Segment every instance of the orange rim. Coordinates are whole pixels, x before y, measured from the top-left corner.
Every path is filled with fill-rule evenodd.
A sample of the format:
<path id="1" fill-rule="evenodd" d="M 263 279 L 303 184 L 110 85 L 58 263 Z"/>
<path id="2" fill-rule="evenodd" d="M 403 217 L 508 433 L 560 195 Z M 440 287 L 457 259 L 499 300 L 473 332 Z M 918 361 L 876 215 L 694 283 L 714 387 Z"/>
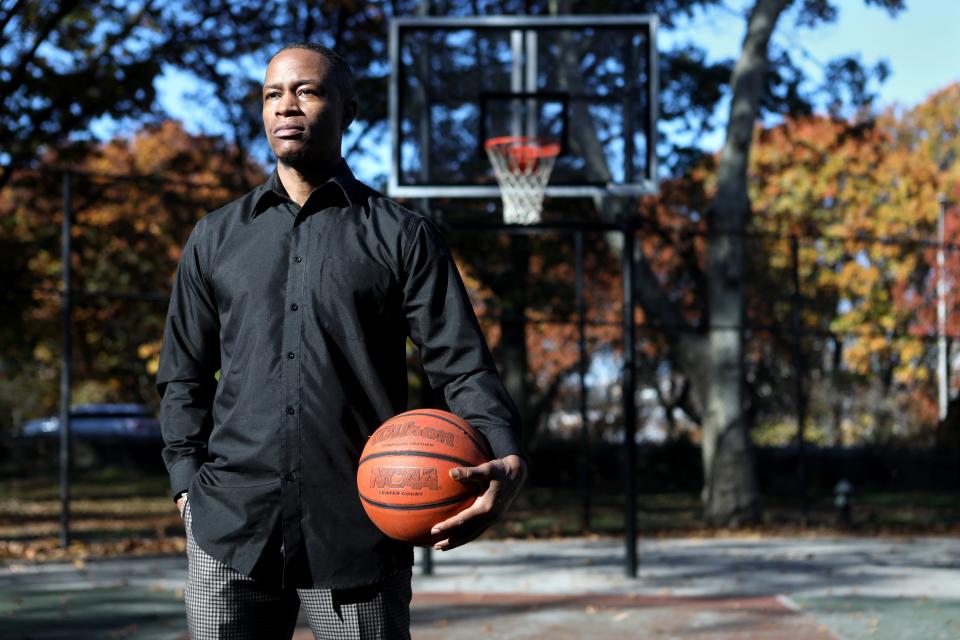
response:
<path id="1" fill-rule="evenodd" d="M 484 148 L 490 150 L 499 147 L 506 147 L 503 153 L 517 159 L 529 160 L 557 156 L 560 151 L 560 144 L 550 138 L 521 136 L 500 136 L 485 140 Z"/>

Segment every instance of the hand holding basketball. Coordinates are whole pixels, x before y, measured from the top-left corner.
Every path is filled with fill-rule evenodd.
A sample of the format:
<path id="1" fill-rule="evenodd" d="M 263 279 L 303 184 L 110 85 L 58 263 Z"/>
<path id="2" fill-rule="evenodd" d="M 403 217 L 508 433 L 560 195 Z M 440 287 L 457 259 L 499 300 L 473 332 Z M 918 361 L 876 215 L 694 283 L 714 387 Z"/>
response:
<path id="1" fill-rule="evenodd" d="M 430 532 L 436 522 L 452 517 L 470 506 L 485 487 L 456 481 L 449 473 L 453 469 L 472 468 L 487 463 L 492 457 L 488 444 L 481 434 L 456 415 L 433 409 L 422 409 L 403 413 L 389 419 L 374 432 L 364 447 L 358 466 L 357 483 L 361 504 L 373 523 L 390 537 L 420 545 L 431 545 L 441 539 Z"/>
<path id="2" fill-rule="evenodd" d="M 480 535 L 505 513 L 519 492 L 526 477 L 527 471 L 525 461 L 515 454 L 503 458 L 495 459 L 475 467 L 462 467 L 451 469 L 449 473 L 452 478 L 464 484 L 477 486 L 477 492 L 482 492 L 470 507 L 435 525 L 430 535 L 444 537 L 434 545 L 437 550 L 446 551 L 467 543 Z"/>

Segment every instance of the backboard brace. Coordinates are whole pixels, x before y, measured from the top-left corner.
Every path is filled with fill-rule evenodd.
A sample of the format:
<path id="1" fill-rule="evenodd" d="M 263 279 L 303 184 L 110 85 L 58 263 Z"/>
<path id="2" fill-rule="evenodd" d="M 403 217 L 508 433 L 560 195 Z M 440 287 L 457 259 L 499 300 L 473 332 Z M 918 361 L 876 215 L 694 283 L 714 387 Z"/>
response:
<path id="1" fill-rule="evenodd" d="M 657 193 L 656 133 L 658 90 L 657 17 L 646 15 L 623 16 L 577 16 L 523 16 L 394 18 L 390 27 L 391 78 L 388 106 L 392 140 L 389 196 L 405 198 L 497 198 L 501 192 L 483 146 L 488 139 L 504 136 L 523 136 L 554 140 L 561 146 L 545 194 L 550 197 L 634 196 Z"/>

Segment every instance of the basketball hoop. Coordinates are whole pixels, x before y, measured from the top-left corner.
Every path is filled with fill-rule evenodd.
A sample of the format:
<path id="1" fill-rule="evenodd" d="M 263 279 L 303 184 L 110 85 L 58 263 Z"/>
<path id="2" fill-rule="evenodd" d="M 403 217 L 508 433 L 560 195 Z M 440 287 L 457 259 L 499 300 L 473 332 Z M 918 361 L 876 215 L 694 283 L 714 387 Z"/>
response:
<path id="1" fill-rule="evenodd" d="M 504 136 L 487 139 L 484 146 L 493 167 L 500 187 L 504 210 L 503 215 L 504 222 L 510 224 L 529 224 L 538 223 L 541 219 L 544 194 L 551 173 L 560 150 L 560 143 L 546 138 L 519 136 Z"/>

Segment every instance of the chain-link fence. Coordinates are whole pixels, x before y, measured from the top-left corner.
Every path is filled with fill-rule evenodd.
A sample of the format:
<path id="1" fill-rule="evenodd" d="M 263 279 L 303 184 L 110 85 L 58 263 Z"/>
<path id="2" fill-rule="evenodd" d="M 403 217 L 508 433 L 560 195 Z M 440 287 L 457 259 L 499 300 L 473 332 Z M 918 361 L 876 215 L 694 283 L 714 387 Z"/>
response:
<path id="1" fill-rule="evenodd" d="M 622 501 L 623 445 L 633 431 L 641 449 L 634 471 L 641 491 L 680 490 L 694 495 L 702 479 L 697 448 L 702 408 L 691 372 L 683 370 L 676 335 L 706 336 L 712 327 L 707 301 L 706 249 L 713 237 L 695 228 L 661 228 L 640 216 L 627 226 L 588 221 L 516 227 L 492 224 L 438 221 L 460 265 L 478 314 L 508 385 L 522 407 L 534 469 L 533 483 L 574 488 L 584 497 L 581 521 L 590 521 L 590 491 Z M 743 322 L 733 328 L 743 335 L 744 413 L 758 447 L 762 484 L 791 495 L 802 482 L 824 490 L 842 476 L 866 482 L 903 482 L 919 487 L 957 485 L 951 418 L 939 416 L 937 376 L 952 375 L 955 359 L 937 360 L 958 335 L 951 276 L 960 268 L 958 246 L 927 239 L 778 233 L 757 230 L 735 236 L 742 249 Z M 26 446 L 22 430 L 29 419 L 56 415 L 63 388 L 70 388 L 73 403 L 157 403 L 153 382 L 170 281 L 181 244 L 206 203 L 158 183 L 151 188 L 163 195 L 136 219 L 105 216 L 103 202 L 116 203 L 130 196 L 110 191 L 112 182 L 80 176 L 99 187 L 62 200 L 57 208 L 11 226 L 9 250 L 31 253 L 7 256 L 4 295 L 9 321 L 3 334 L 2 419 L 9 476 L 53 467 L 64 453 L 48 438 Z M 83 443 L 80 462 L 91 467 L 119 461 L 114 440 L 109 446 Z M 623 251 L 629 234 L 637 252 L 634 287 L 624 287 Z M 427 398 L 411 345 L 411 403 Z M 153 470 L 162 473 L 157 440 L 135 455 L 134 474 L 156 453 Z M 632 367 L 623 347 L 632 295 L 634 332 Z M 69 237 L 73 271 L 64 282 L 60 256 Z M 633 410 L 624 397 L 625 379 L 633 371 Z M 63 366 L 65 337 L 73 345 L 69 369 Z M 937 317 L 938 282 L 942 283 L 945 314 Z M 887 453 L 903 447 L 927 449 L 907 456 Z M 59 200 L 63 183 L 46 178 Z M 649 303 L 651 290 L 659 291 L 659 308 Z M 62 228 L 63 212 L 68 210 L 71 230 Z M 636 414 L 629 429 L 623 417 Z"/>

